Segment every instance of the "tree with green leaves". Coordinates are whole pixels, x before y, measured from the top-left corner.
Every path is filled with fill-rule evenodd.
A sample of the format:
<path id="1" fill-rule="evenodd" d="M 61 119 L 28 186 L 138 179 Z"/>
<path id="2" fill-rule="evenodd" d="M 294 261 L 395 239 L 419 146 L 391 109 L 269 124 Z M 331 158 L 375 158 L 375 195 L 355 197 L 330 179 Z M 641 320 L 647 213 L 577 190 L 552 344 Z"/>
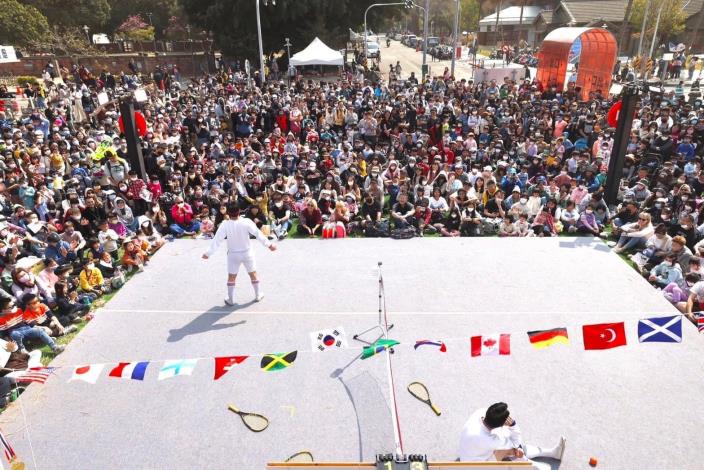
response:
<path id="1" fill-rule="evenodd" d="M 23 0 L 23 3 L 34 6 L 45 15 L 51 25 L 59 26 L 61 28 L 89 26 L 94 31 L 99 31 L 103 25 L 105 25 L 110 15 L 110 6 L 107 0 Z"/>
<path id="2" fill-rule="evenodd" d="M 294 45 L 293 51 L 302 50 L 317 36 L 332 48 L 343 48 L 349 37 L 349 28 L 359 30 L 363 29 L 364 10 L 376 0 L 277 0 L 275 7 L 270 0 L 268 6 L 260 4 L 263 44 L 265 53 L 282 50 L 287 36 Z M 193 25 L 212 32 L 217 46 L 227 55 L 253 58 L 258 56 L 257 28 L 254 0 L 178 0 Z M 368 16 L 369 26 L 372 30 L 392 13 L 392 8 L 404 9 L 402 6 L 372 9 Z"/>
<path id="3" fill-rule="evenodd" d="M 660 21 L 658 27 L 658 36 L 661 38 L 666 38 L 674 35 L 684 30 L 687 17 L 682 8 L 683 4 L 682 0 L 652 0 L 646 21 L 646 39 L 651 42 L 657 21 L 658 13 L 662 10 L 660 14 Z M 640 32 L 648 0 L 633 0 L 633 9 L 630 19 L 630 23 L 634 31 Z"/>
<path id="4" fill-rule="evenodd" d="M 35 47 L 45 37 L 50 28 L 46 17 L 38 10 L 32 6 L 24 5 L 15 0 L 4 0 L 0 10 L 0 44 L 23 47 Z"/>
<path id="5" fill-rule="evenodd" d="M 151 23 L 154 28 L 154 32 L 157 38 L 164 38 L 168 35 L 171 40 L 173 35 L 169 36 L 166 30 L 170 28 L 170 19 L 176 17 L 184 25 L 188 23 L 187 17 L 180 8 L 177 0 L 108 0 L 110 7 L 110 17 L 105 26 L 106 32 L 111 33 L 117 30 L 122 23 L 129 17 L 135 15 L 140 15 L 143 19 L 148 20 L 148 13 L 151 13 Z"/>

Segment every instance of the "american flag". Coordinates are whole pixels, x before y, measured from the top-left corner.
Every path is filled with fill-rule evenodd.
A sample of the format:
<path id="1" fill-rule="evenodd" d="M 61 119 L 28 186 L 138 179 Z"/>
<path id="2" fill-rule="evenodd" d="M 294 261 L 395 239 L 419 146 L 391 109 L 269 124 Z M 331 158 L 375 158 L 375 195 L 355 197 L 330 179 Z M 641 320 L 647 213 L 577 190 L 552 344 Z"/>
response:
<path id="1" fill-rule="evenodd" d="M 20 382 L 29 383 L 37 383 L 44 384 L 49 376 L 51 375 L 56 368 L 54 367 L 35 367 L 22 372 L 22 374 L 14 377 L 16 381 Z"/>
<path id="2" fill-rule="evenodd" d="M 704 314 L 700 314 L 697 319 L 697 322 L 698 330 L 701 334 L 702 333 L 704 332 Z"/>

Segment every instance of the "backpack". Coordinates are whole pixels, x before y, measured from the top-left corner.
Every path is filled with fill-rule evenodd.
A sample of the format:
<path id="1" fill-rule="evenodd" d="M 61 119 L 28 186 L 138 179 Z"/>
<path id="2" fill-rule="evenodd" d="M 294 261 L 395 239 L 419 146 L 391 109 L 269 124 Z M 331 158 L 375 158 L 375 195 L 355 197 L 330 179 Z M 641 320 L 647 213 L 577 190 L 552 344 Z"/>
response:
<path id="1" fill-rule="evenodd" d="M 403 228 L 398 228 L 391 231 L 391 238 L 396 239 L 408 239 L 412 238 L 416 236 L 416 230 L 412 227 L 407 227 Z"/>
<path id="2" fill-rule="evenodd" d="M 376 223 L 367 225 L 365 229 L 365 236 L 372 238 L 384 238 L 390 236 L 390 229 L 389 222 L 383 220 Z"/>

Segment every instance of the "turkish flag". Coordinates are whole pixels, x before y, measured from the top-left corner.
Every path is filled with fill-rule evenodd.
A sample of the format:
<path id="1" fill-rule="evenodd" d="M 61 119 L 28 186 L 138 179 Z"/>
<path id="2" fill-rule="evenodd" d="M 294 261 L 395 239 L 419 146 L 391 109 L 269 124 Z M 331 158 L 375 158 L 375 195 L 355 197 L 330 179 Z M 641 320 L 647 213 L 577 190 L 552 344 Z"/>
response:
<path id="1" fill-rule="evenodd" d="M 493 335 L 475 336 L 471 338 L 471 357 L 491 355 L 510 355 L 510 334 L 503 334 L 497 335 Z"/>
<path id="2" fill-rule="evenodd" d="M 618 323 L 608 323 L 588 325 L 583 325 L 583 338 L 585 350 L 593 350 L 610 349 L 615 347 L 624 346 L 627 344 L 623 321 Z"/>
<path id="3" fill-rule="evenodd" d="M 227 373 L 230 369 L 234 365 L 242 363 L 248 356 L 232 356 L 228 357 L 215 357 L 215 363 L 214 380 L 217 380 Z"/>

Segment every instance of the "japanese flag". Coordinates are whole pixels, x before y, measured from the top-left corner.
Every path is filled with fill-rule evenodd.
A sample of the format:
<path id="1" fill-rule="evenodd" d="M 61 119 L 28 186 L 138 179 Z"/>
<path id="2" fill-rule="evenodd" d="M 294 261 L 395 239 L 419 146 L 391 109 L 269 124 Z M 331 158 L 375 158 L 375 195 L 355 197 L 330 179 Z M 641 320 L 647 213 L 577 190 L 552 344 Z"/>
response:
<path id="1" fill-rule="evenodd" d="M 482 356 L 510 355 L 510 334 L 492 334 L 494 335 L 475 336 L 471 337 L 471 357 Z"/>
<path id="2" fill-rule="evenodd" d="M 72 375 L 68 382 L 78 380 L 86 382 L 92 384 L 96 383 L 105 365 L 103 364 L 92 364 L 88 365 L 83 365 L 75 367 Z"/>

